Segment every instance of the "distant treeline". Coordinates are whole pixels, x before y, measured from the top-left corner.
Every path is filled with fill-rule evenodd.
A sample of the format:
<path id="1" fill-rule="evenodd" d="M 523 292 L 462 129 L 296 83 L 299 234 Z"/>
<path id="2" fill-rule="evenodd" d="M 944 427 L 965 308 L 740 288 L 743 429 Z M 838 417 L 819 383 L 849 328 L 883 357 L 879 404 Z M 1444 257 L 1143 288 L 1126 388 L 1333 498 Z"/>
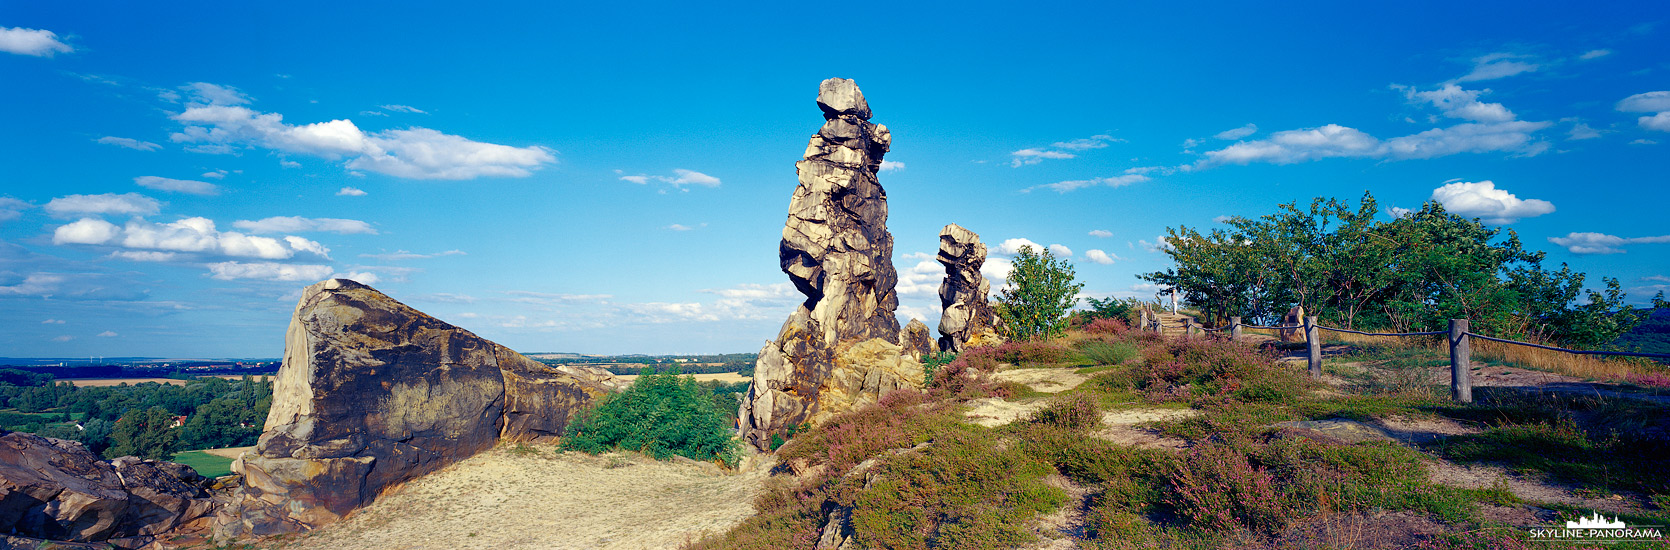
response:
<path id="1" fill-rule="evenodd" d="M 739 372 L 745 375 L 751 375 L 757 358 L 757 353 L 737 353 L 730 354 L 683 356 L 628 356 L 588 357 L 577 359 L 538 359 L 543 363 L 551 365 L 572 364 L 586 364 L 597 365 L 617 375 L 636 375 L 648 373 L 667 373 L 675 369 L 682 374 L 709 374 Z M 674 360 L 683 359 L 683 363 Z"/>
<path id="2" fill-rule="evenodd" d="M 259 437 L 272 399 L 272 381 L 246 376 L 239 380 L 211 377 L 193 379 L 183 385 L 148 382 L 132 385 L 78 387 L 43 374 L 16 369 L 0 369 L 0 428 L 83 442 L 91 450 L 109 457 L 135 455 L 166 459 L 179 450 L 253 445 Z"/>
<path id="3" fill-rule="evenodd" d="M 1662 308 L 1653 311 L 1638 325 L 1631 331 L 1618 338 L 1613 344 L 1621 349 L 1646 353 L 1670 353 L 1670 308 Z"/>
<path id="4" fill-rule="evenodd" d="M 58 379 L 123 378 L 175 378 L 184 379 L 212 375 L 249 375 L 258 376 L 275 374 L 279 366 L 279 362 L 259 362 L 241 366 L 222 363 L 184 363 L 165 366 L 143 365 L 84 365 L 72 366 L 0 365 L 1 368 L 48 375 Z"/>

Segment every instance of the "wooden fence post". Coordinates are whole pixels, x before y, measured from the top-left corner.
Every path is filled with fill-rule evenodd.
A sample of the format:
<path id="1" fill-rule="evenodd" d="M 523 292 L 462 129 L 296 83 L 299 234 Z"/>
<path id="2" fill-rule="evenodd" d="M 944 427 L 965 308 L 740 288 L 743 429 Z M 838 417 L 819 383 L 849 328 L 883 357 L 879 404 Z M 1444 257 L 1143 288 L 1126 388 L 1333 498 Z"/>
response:
<path id="1" fill-rule="evenodd" d="M 1241 317 L 1237 316 L 1232 316 L 1230 319 L 1230 324 L 1229 335 L 1231 340 L 1239 340 L 1241 333 Z"/>
<path id="2" fill-rule="evenodd" d="M 1149 320 L 1149 312 L 1147 308 L 1139 310 L 1140 319 L 1138 328 L 1139 332 L 1145 332 L 1148 330 Z"/>
<path id="3" fill-rule="evenodd" d="M 1451 319 L 1449 325 L 1449 337 L 1452 375 L 1452 398 L 1456 401 L 1462 403 L 1469 403 L 1473 402 L 1470 379 L 1470 339 L 1467 334 L 1469 326 L 1469 319 Z"/>
<path id="4" fill-rule="evenodd" d="M 1306 316 L 1304 320 L 1304 329 L 1308 350 L 1308 366 L 1312 377 L 1320 377 L 1322 373 L 1321 364 L 1321 343 L 1317 326 L 1318 316 Z"/>
<path id="5" fill-rule="evenodd" d="M 1191 338 L 1196 335 L 1197 327 L 1192 318 L 1185 317 L 1183 320 L 1185 331 L 1185 336 Z"/>

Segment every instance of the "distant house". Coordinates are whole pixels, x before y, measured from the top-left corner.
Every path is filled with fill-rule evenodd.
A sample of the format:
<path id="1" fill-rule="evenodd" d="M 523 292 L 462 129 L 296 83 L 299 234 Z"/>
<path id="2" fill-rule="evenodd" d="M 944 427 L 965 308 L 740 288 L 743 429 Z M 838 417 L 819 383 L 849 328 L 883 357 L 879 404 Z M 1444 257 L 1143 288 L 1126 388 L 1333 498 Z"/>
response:
<path id="1" fill-rule="evenodd" d="M 171 427 L 175 428 L 182 427 L 189 417 L 186 416 L 174 416 L 172 419 Z"/>

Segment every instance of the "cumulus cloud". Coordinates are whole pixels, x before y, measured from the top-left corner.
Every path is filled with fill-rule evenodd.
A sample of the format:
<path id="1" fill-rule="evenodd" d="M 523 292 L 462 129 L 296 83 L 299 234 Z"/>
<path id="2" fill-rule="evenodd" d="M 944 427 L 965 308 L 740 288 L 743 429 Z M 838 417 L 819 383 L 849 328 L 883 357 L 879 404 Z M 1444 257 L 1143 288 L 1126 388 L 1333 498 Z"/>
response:
<path id="1" fill-rule="evenodd" d="M 1136 173 L 1129 173 L 1110 177 L 1101 177 L 1084 180 L 1071 180 L 1033 186 L 1020 190 L 1025 194 L 1037 189 L 1049 189 L 1063 194 L 1072 191 L 1089 187 L 1104 186 L 1116 188 L 1152 180 L 1148 176 Z"/>
<path id="2" fill-rule="evenodd" d="M 0 27 L 0 51 L 16 54 L 41 57 L 51 57 L 58 53 L 68 53 L 73 52 L 73 48 L 59 40 L 57 35 L 52 31 L 41 29 L 28 29 L 20 27 Z"/>
<path id="3" fill-rule="evenodd" d="M 1093 230 L 1088 233 L 1091 236 L 1102 238 L 1108 238 L 1113 236 L 1112 232 L 1106 230 L 1096 229 L 1098 230 Z"/>
<path id="4" fill-rule="evenodd" d="M 1500 103 L 1486 103 L 1478 100 L 1479 96 L 1489 93 L 1490 89 L 1476 90 L 1466 90 L 1452 83 L 1431 91 L 1420 91 L 1410 87 L 1393 86 L 1403 91 L 1407 100 L 1413 103 L 1428 103 L 1439 109 L 1445 116 L 1479 122 L 1503 122 L 1515 120 L 1515 115 Z"/>
<path id="5" fill-rule="evenodd" d="M 363 170 L 409 179 L 471 179 L 487 176 L 524 177 L 545 165 L 556 162 L 554 151 L 541 146 L 517 147 L 476 141 L 426 128 L 416 127 L 367 133 L 347 118 L 302 125 L 285 124 L 282 114 L 261 112 L 240 105 L 250 100 L 234 89 L 205 83 L 196 83 L 188 87 L 192 97 L 184 111 L 171 117 L 185 127 L 170 137 L 176 142 L 199 144 L 203 152 L 229 152 L 235 147 L 260 147 L 287 153 L 306 154 L 332 160 L 347 159 L 343 166 L 350 170 Z"/>
<path id="6" fill-rule="evenodd" d="M 685 169 L 674 169 L 675 176 L 661 176 L 639 175 L 623 176 L 618 179 L 642 185 L 654 181 L 669 184 L 676 188 L 681 188 L 685 185 L 698 185 L 708 187 L 717 187 L 721 185 L 720 179 L 703 173 Z"/>
<path id="7" fill-rule="evenodd" d="M 1463 216 L 1480 218 L 1485 223 L 1498 225 L 1512 223 L 1518 219 L 1538 216 L 1554 212 L 1555 206 L 1548 201 L 1536 199 L 1521 199 L 1506 190 L 1496 188 L 1494 183 L 1488 180 L 1479 182 L 1455 182 L 1447 184 L 1434 190 L 1430 199 L 1444 205 L 1447 211 Z"/>
<path id="8" fill-rule="evenodd" d="M 997 257 L 988 257 L 986 261 L 982 266 L 980 270 L 983 276 L 991 282 L 991 286 L 995 289 L 1006 284 L 1009 275 L 1013 269 L 1013 262 L 1007 258 Z"/>
<path id="9" fill-rule="evenodd" d="M 42 324 L 64 324 L 67 322 L 62 320 L 54 319 L 48 318 L 50 319 L 42 320 Z"/>
<path id="10" fill-rule="evenodd" d="M 918 261 L 910 268 L 899 270 L 895 291 L 901 299 L 910 298 L 920 299 L 937 298 L 939 285 L 943 282 L 945 274 L 944 266 L 937 262 L 934 255 L 923 253 L 906 254 L 903 259 L 914 259 Z"/>
<path id="11" fill-rule="evenodd" d="M 1475 65 L 1469 73 L 1454 80 L 1458 82 L 1465 82 L 1491 80 L 1503 78 L 1538 70 L 1541 66 L 1519 60 L 1530 58 L 1528 56 L 1505 53 L 1492 53 L 1472 59 Z"/>
<path id="12" fill-rule="evenodd" d="M 291 264 L 268 262 L 241 262 L 230 261 L 207 264 L 212 278 L 223 280 L 249 279 L 288 282 L 310 282 L 322 280 L 330 277 L 334 270 L 329 265 Z"/>
<path id="13" fill-rule="evenodd" d="M 1616 110 L 1623 112 L 1655 112 L 1670 111 L 1670 91 L 1653 91 L 1632 95 L 1616 103 Z"/>
<path id="14" fill-rule="evenodd" d="M 169 262 L 174 261 L 180 258 L 180 254 L 172 252 L 142 251 L 116 251 L 111 253 L 110 257 L 117 259 L 123 259 L 131 261 L 148 262 Z"/>
<path id="15" fill-rule="evenodd" d="M 33 207 L 30 203 L 20 200 L 8 197 L 0 197 L 0 222 L 9 221 L 21 217 L 21 211 Z"/>
<path id="16" fill-rule="evenodd" d="M 138 250 L 203 253 L 237 257 L 248 257 L 266 259 L 288 259 L 300 252 L 328 258 L 328 249 L 319 243 L 299 237 L 287 236 L 282 239 L 246 235 L 238 232 L 219 232 L 213 221 L 205 218 L 192 217 L 165 224 L 158 224 L 139 219 L 130 220 L 122 228 L 98 218 L 84 218 L 76 222 L 58 227 L 54 232 L 54 244 L 106 245 Z"/>
<path id="17" fill-rule="evenodd" d="M 128 193 L 119 195 L 106 193 L 98 195 L 70 195 L 53 199 L 45 206 L 45 210 L 53 216 L 62 217 L 91 214 L 112 214 L 142 216 L 155 214 L 160 211 L 161 202 L 137 193 Z"/>
<path id="18" fill-rule="evenodd" d="M 1079 151 L 1104 148 L 1115 142 L 1123 142 L 1124 140 L 1118 139 L 1108 135 L 1095 135 L 1088 138 L 1083 138 L 1060 142 L 1053 143 L 1052 147 L 1059 149 L 1063 149 Z"/>
<path id="19" fill-rule="evenodd" d="M 1046 247 L 1024 238 L 1013 238 L 1003 241 L 995 250 L 996 254 L 1011 255 L 1019 254 L 1021 249 L 1027 247 L 1032 248 L 1035 253 L 1041 253 Z"/>
<path id="20" fill-rule="evenodd" d="M 1073 253 L 1070 248 L 1060 244 L 1050 244 L 1049 249 L 1056 257 L 1070 257 Z"/>
<path id="21" fill-rule="evenodd" d="M 1613 51 L 1606 49 L 1595 49 L 1584 53 L 1579 56 L 1579 60 L 1590 60 L 1610 55 Z"/>
<path id="22" fill-rule="evenodd" d="M 1276 132 L 1266 139 L 1237 143 L 1219 150 L 1206 152 L 1203 160 L 1197 166 L 1232 164 L 1244 165 L 1254 162 L 1285 164 L 1335 157 L 1355 157 L 1376 156 L 1384 154 L 1379 140 L 1356 129 L 1334 124 L 1315 128 Z"/>
<path id="23" fill-rule="evenodd" d="M 1215 139 L 1228 140 L 1237 140 L 1253 134 L 1257 131 L 1257 125 L 1249 123 L 1244 126 L 1224 131 L 1214 135 Z"/>
<path id="24" fill-rule="evenodd" d="M 368 193 L 358 188 L 350 187 L 343 187 L 335 194 L 338 196 L 364 196 Z"/>
<path id="25" fill-rule="evenodd" d="M 464 251 L 455 249 L 446 251 L 426 254 L 418 253 L 414 253 L 404 250 L 398 250 L 392 253 L 368 254 L 360 254 L 359 257 L 390 261 L 417 259 L 426 259 L 446 256 L 459 255 L 467 255 Z"/>
<path id="26" fill-rule="evenodd" d="M 1096 249 L 1091 249 L 1085 252 L 1085 258 L 1092 262 L 1105 265 L 1113 264 L 1118 257 L 1102 250 Z"/>
<path id="27" fill-rule="evenodd" d="M 1012 157 L 1011 163 L 1012 167 L 1019 167 L 1025 165 L 1036 164 L 1046 159 L 1069 159 L 1076 158 L 1075 154 L 1065 152 L 1039 149 L 1033 148 L 1029 148 L 1015 151 L 1011 153 Z"/>
<path id="28" fill-rule="evenodd" d="M 1582 140 L 1593 139 L 1601 137 L 1601 133 L 1588 125 L 1584 123 L 1578 122 L 1572 127 L 1568 134 L 1568 140 Z"/>
<path id="29" fill-rule="evenodd" d="M 376 230 L 368 223 L 361 220 L 328 218 L 310 218 L 291 216 L 289 217 L 271 217 L 255 221 L 241 220 L 233 222 L 234 227 L 257 234 L 270 233 L 305 232 L 329 232 L 341 234 L 377 234 Z"/>
<path id="30" fill-rule="evenodd" d="M 106 136 L 95 140 L 97 143 L 117 146 L 142 151 L 154 151 L 160 149 L 162 145 L 130 138 L 110 136 Z"/>
<path id="31" fill-rule="evenodd" d="M 906 167 L 905 163 L 887 160 L 883 160 L 880 165 L 879 171 L 893 171 L 904 170 Z"/>
<path id="32" fill-rule="evenodd" d="M 134 182 L 141 187 L 163 191 L 209 196 L 220 194 L 220 189 L 212 183 L 194 180 L 183 180 L 166 178 L 155 176 L 142 176 L 134 178 Z"/>
<path id="33" fill-rule="evenodd" d="M 1569 252 L 1582 255 L 1599 254 L 1611 254 L 1624 253 L 1622 246 L 1630 244 L 1647 244 L 1670 243 L 1670 235 L 1628 238 L 1594 232 L 1573 232 L 1563 237 L 1551 237 L 1547 239 L 1551 242 L 1566 248 Z"/>
<path id="34" fill-rule="evenodd" d="M 1155 241 L 1151 242 L 1146 240 L 1139 240 L 1138 243 L 1143 249 L 1149 252 L 1160 252 L 1170 250 L 1171 246 L 1165 236 L 1157 236 Z"/>

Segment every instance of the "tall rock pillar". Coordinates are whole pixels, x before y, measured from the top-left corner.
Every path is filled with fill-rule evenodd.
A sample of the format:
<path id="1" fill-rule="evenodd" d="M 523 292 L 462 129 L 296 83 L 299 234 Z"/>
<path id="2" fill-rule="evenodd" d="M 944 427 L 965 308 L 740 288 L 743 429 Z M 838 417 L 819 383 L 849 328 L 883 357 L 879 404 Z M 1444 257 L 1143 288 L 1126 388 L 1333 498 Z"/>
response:
<path id="1" fill-rule="evenodd" d="M 943 311 L 938 329 L 942 336 L 939 340 L 939 350 L 960 353 L 971 340 L 981 343 L 997 343 L 1000 339 L 993 330 L 996 318 L 995 311 L 989 302 L 990 283 L 983 277 L 981 270 L 987 255 L 987 248 L 980 240 L 978 235 L 956 224 L 949 224 L 943 228 L 939 236 L 940 246 L 937 259 L 946 269 L 946 277 L 939 290 Z"/>
<path id="2" fill-rule="evenodd" d="M 806 299 L 784 324 L 777 339 L 761 350 L 752 385 L 738 413 L 744 440 L 765 451 L 773 447 L 773 436 L 786 439 L 794 429 L 877 399 L 881 393 L 899 387 L 922 385 L 922 373 L 918 362 L 901 354 L 900 327 L 895 315 L 897 274 L 891 260 L 893 239 L 886 226 L 888 200 L 876 176 L 891 141 L 887 127 L 869 122 L 871 111 L 857 85 L 848 79 L 834 78 L 821 82 L 817 100 L 826 122 L 810 140 L 803 160 L 796 163 L 798 183 L 792 195 L 779 252 L 781 267 Z"/>

